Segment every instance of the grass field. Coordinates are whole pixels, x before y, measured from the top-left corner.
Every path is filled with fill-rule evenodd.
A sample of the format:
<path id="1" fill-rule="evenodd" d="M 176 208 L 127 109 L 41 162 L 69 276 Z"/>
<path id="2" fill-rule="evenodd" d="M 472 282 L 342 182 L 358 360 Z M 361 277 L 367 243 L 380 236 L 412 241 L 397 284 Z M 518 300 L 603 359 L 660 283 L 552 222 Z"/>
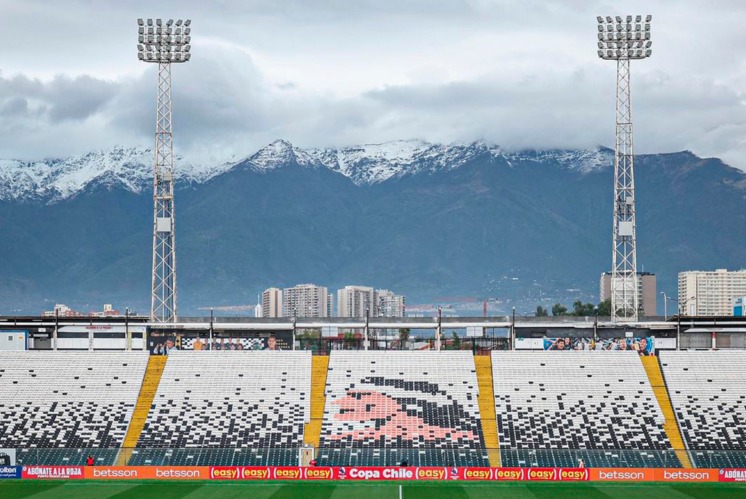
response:
<path id="1" fill-rule="evenodd" d="M 391 482 L 333 482 L 294 483 L 268 482 L 194 482 L 52 481 L 6 480 L 0 482 L 0 498 L 7 499 L 27 498 L 42 499 L 74 498 L 79 499 L 109 498 L 168 499 L 186 498 L 190 499 L 213 498 L 288 499 L 294 498 L 311 499 L 343 498 L 366 499 L 399 499 L 399 484 Z M 593 484 L 505 483 L 461 483 L 457 484 L 413 483 L 402 484 L 403 499 L 433 499 L 446 498 L 469 499 L 496 498 L 549 498 L 553 499 L 616 498 L 671 498 L 724 499 L 746 498 L 746 484 Z"/>

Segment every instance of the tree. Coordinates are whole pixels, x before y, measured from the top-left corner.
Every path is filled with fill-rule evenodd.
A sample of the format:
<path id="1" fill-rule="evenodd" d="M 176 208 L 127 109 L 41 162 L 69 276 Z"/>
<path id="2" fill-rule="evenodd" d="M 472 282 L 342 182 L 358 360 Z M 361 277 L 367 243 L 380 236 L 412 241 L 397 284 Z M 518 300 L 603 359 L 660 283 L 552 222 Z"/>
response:
<path id="1" fill-rule="evenodd" d="M 597 315 L 604 317 L 611 317 L 611 299 L 609 298 L 601 302 L 600 302 L 597 308 Z"/>
<path id="2" fill-rule="evenodd" d="M 591 303 L 583 303 L 579 300 L 576 300 L 573 304 L 573 311 L 571 315 L 576 316 L 591 316 L 595 315 L 597 310 L 595 306 Z"/>
<path id="3" fill-rule="evenodd" d="M 545 308 L 541 306 L 537 306 L 535 316 L 538 317 L 544 317 L 548 316 L 548 310 Z"/>
<path id="4" fill-rule="evenodd" d="M 452 346 L 454 350 L 460 350 L 461 346 L 461 341 L 459 337 L 455 331 L 452 334 Z"/>
<path id="5" fill-rule="evenodd" d="M 410 329 L 408 328 L 401 328 L 399 331 L 399 339 L 401 344 L 401 348 L 405 348 L 410 336 Z"/>
<path id="6" fill-rule="evenodd" d="M 552 308 L 552 315 L 555 316 L 566 316 L 567 314 L 567 308 L 559 303 L 556 303 Z"/>

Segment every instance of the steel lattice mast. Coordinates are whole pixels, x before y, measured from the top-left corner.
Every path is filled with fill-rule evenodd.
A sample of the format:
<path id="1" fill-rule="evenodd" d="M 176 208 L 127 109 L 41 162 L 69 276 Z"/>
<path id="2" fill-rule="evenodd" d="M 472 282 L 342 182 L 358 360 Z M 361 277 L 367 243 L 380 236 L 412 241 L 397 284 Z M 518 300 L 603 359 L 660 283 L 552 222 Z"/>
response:
<path id="1" fill-rule="evenodd" d="M 639 14 L 633 21 L 633 16 L 620 17 L 598 17 L 598 54 L 601 59 L 617 61 L 616 112 L 616 132 L 614 178 L 613 237 L 612 273 L 610 290 L 611 298 L 611 321 L 637 321 L 639 308 L 637 267 L 636 262 L 636 242 L 634 156 L 630 85 L 630 60 L 635 59 L 644 59 L 651 55 L 650 25 L 651 15 L 647 16 L 643 24 Z"/>
<path id="2" fill-rule="evenodd" d="M 190 61 L 190 20 L 169 20 L 164 23 L 161 19 L 138 19 L 138 58 L 142 61 L 158 64 L 155 147 L 154 162 L 154 203 L 151 320 L 162 322 L 174 322 L 177 318 L 177 302 L 175 234 L 174 187 L 174 168 L 171 93 L 171 64 Z"/>

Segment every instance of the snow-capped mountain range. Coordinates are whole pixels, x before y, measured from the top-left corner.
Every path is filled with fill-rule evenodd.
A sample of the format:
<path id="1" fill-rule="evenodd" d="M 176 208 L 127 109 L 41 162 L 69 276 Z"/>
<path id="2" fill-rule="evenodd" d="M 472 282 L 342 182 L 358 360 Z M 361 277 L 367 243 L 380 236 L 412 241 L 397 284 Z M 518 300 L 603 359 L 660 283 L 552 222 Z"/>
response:
<path id="1" fill-rule="evenodd" d="M 240 165 L 258 172 L 266 171 L 292 164 L 310 168 L 327 168 L 348 178 L 357 185 L 374 184 L 404 175 L 455 169 L 478 157 L 501 159 L 509 166 L 515 166 L 528 161 L 553 164 L 582 172 L 589 172 L 612 164 L 613 152 L 607 149 L 528 151 L 515 153 L 504 151 L 497 146 L 482 142 L 443 145 L 417 140 L 404 140 L 342 148 L 302 149 L 284 140 L 277 140 L 242 160 L 210 164 L 199 163 L 177 155 L 175 173 L 178 181 L 190 183 L 203 183 Z M 43 200 L 54 202 L 73 197 L 91 185 L 118 185 L 138 194 L 152 185 L 153 149 L 137 147 L 129 148 L 115 147 L 109 150 L 93 152 L 65 159 L 30 161 L 0 160 L 0 200 Z"/>

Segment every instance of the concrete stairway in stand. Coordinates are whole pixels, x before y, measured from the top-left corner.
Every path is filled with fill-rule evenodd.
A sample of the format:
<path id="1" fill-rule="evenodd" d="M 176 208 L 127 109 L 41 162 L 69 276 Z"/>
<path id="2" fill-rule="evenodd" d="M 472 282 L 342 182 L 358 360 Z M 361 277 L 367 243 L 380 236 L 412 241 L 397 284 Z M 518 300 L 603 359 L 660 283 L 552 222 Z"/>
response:
<path id="1" fill-rule="evenodd" d="M 479 394 L 478 401 L 481 418 L 482 430 L 485 444 L 488 450 L 489 461 L 492 467 L 498 467 L 501 465 L 497 430 L 492 364 L 491 357 L 487 355 L 474 356 L 474 359 L 479 389 Z"/>
<path id="2" fill-rule="evenodd" d="M 146 421 L 166 364 L 167 356 L 150 356 L 141 388 L 131 421 L 120 452 L 117 459 L 116 464 L 122 466 L 126 465 L 129 460 L 132 449 L 136 446 Z"/>
<path id="3" fill-rule="evenodd" d="M 317 448 L 319 444 L 325 405 L 326 395 L 326 382 L 330 356 L 312 356 L 312 363 L 311 400 L 310 422 L 305 425 L 304 430 L 304 441 L 306 444 Z"/>
<path id="4" fill-rule="evenodd" d="M 662 412 L 665 418 L 664 429 L 668 438 L 671 443 L 676 455 L 684 468 L 692 468 L 691 460 L 683 442 L 667 389 L 660 366 L 658 357 L 640 357 L 646 372 L 652 388 L 655 394 Z"/>

